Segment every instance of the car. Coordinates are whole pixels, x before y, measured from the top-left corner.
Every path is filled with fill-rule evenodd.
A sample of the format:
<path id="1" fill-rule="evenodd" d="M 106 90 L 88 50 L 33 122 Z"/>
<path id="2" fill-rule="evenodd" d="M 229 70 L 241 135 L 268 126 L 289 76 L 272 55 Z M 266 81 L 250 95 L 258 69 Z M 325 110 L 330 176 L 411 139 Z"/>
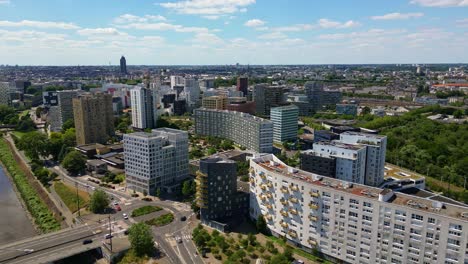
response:
<path id="1" fill-rule="evenodd" d="M 87 240 L 83 240 L 82 244 L 84 245 L 89 244 L 93 242 L 92 239 L 85 239 Z"/>
<path id="2" fill-rule="evenodd" d="M 124 219 L 128 219 L 128 216 L 125 212 L 123 215 Z"/>
<path id="3" fill-rule="evenodd" d="M 114 236 L 110 234 L 106 234 L 104 238 L 107 239 L 109 239 L 113 237 Z"/>
<path id="4" fill-rule="evenodd" d="M 187 217 L 186 216 L 182 216 L 180 219 L 180 221 L 186 221 L 187 219 Z"/>
<path id="5" fill-rule="evenodd" d="M 117 203 L 119 202 L 115 201 L 114 200 L 113 205 L 117 206 L 119 204 Z M 113 199 L 113 198 L 112 197 L 112 199 Z"/>
<path id="6" fill-rule="evenodd" d="M 121 211 L 121 207 L 118 205 L 116 205 L 115 208 L 117 211 Z"/>
<path id="7" fill-rule="evenodd" d="M 182 243 L 182 241 L 181 237 L 176 237 L 176 241 L 179 243 Z"/>
<path id="8" fill-rule="evenodd" d="M 129 230 L 127 228 L 124 232 L 124 235 L 128 235 L 129 234 Z"/>

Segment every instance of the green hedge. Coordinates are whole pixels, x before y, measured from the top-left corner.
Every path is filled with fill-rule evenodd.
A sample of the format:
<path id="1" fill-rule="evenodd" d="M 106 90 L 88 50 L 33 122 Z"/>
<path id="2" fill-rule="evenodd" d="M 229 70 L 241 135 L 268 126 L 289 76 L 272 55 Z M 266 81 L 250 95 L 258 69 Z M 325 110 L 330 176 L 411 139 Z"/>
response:
<path id="1" fill-rule="evenodd" d="M 170 223 L 174 220 L 174 216 L 172 213 L 168 213 L 147 221 L 145 223 L 149 225 L 157 226 L 161 226 L 166 225 Z"/>
<path id="2" fill-rule="evenodd" d="M 132 217 L 136 217 L 148 214 L 154 212 L 163 210 L 162 209 L 162 208 L 157 206 L 153 206 L 147 205 L 149 206 L 144 206 L 136 209 L 134 210 L 133 211 L 131 215 Z"/>
<path id="3" fill-rule="evenodd" d="M 60 225 L 46 205 L 40 198 L 35 190 L 30 185 L 25 175 L 16 162 L 10 149 L 3 138 L 0 142 L 0 160 L 13 179 L 14 183 L 19 191 L 24 202 L 28 210 L 34 219 L 37 226 L 45 233 L 58 230 L 60 229 Z"/>

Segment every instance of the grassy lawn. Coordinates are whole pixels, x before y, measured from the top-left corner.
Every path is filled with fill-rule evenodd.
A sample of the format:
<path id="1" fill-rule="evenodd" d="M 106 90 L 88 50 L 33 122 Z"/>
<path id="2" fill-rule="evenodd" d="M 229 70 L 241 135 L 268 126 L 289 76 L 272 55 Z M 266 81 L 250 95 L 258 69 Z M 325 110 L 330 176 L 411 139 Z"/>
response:
<path id="1" fill-rule="evenodd" d="M 10 132 L 14 135 L 19 139 L 21 139 L 24 134 L 26 134 L 26 132 L 14 131 Z"/>
<path id="2" fill-rule="evenodd" d="M 321 258 L 311 254 L 298 248 L 293 247 L 293 252 L 298 255 L 312 261 L 316 261 L 322 263 L 331 263 Z M 286 246 L 286 242 L 279 238 L 274 236 L 266 236 L 266 238 L 284 247 Z"/>
<path id="3" fill-rule="evenodd" d="M 72 212 L 76 212 L 78 209 L 77 201 L 76 190 L 75 188 L 64 184 L 61 182 L 55 182 L 54 186 L 55 190 L 65 204 L 70 210 Z M 80 208 L 82 208 L 86 207 L 89 203 L 90 198 L 89 194 L 81 190 L 78 191 L 79 196 L 79 200 Z"/>
<path id="4" fill-rule="evenodd" d="M 146 221 L 145 223 L 150 225 L 157 226 L 161 226 L 166 225 L 170 223 L 174 220 L 174 216 L 172 213 L 168 213 L 163 215 L 162 215 L 156 218 Z"/>
<path id="5" fill-rule="evenodd" d="M 157 206 L 153 206 L 147 205 L 149 206 L 144 206 L 137 209 L 133 210 L 131 215 L 132 217 L 136 217 L 148 214 L 154 212 L 163 210 L 162 209 L 162 208 Z"/>

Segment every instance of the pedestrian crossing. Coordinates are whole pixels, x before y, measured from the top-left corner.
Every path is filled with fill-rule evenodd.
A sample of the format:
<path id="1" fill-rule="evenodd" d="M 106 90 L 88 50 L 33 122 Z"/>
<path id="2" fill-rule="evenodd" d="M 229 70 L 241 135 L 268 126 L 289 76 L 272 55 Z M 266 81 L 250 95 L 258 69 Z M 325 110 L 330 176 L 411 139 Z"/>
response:
<path id="1" fill-rule="evenodd" d="M 174 236 L 167 236 L 166 234 L 166 240 L 170 242 L 172 241 L 176 241 L 180 238 L 182 240 L 186 241 L 190 241 L 192 240 L 192 236 L 191 235 L 183 234 L 184 235 Z"/>

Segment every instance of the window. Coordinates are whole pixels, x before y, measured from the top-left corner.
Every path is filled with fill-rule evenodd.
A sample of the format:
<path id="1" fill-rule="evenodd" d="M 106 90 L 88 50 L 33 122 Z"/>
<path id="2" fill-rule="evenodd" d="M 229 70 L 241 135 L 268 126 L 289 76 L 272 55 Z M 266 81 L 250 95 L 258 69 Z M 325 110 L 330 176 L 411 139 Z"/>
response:
<path id="1" fill-rule="evenodd" d="M 429 217 L 428 219 L 428 223 L 435 224 L 435 218 L 433 218 Z"/>
<path id="2" fill-rule="evenodd" d="M 423 216 L 415 214 L 412 214 L 412 219 L 414 219 L 422 221 L 423 220 Z"/>

